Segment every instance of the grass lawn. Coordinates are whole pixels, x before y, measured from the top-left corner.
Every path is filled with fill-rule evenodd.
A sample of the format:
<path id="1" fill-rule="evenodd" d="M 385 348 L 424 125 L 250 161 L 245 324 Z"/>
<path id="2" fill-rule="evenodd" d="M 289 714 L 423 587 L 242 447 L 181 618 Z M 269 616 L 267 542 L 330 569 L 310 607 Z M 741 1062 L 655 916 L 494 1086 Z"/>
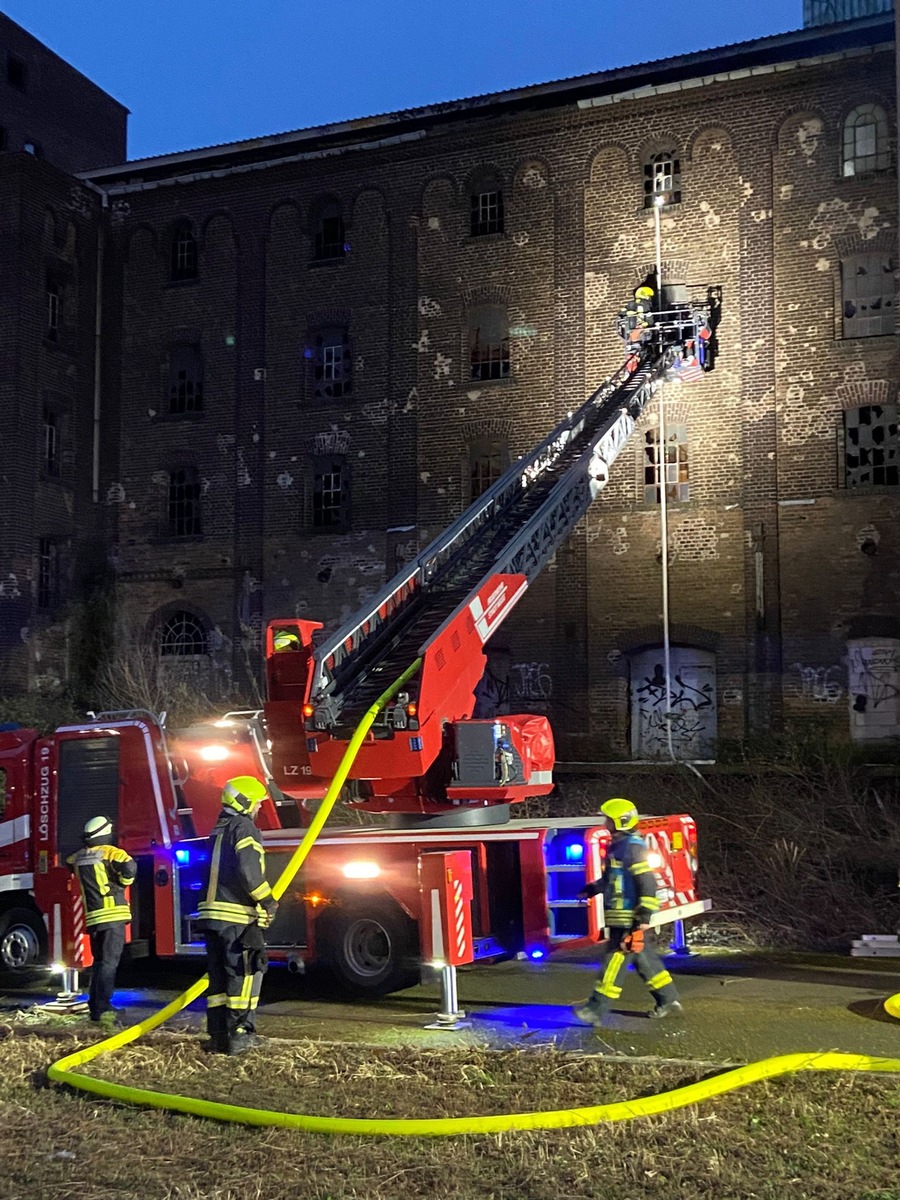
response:
<path id="1" fill-rule="evenodd" d="M 581 1130 L 427 1139 L 329 1137 L 284 1130 L 251 1129 L 147 1110 L 129 1109 L 45 1084 L 44 1068 L 90 1035 L 82 1029 L 17 1028 L 14 1024 L 0 1042 L 0 1197 L 33 1200 L 403 1200 L 413 1197 L 456 1200 L 692 1200 L 696 1198 L 900 1200 L 900 1077 L 812 1073 L 761 1084 L 667 1116 Z M 314 1041 L 278 1041 L 236 1060 L 207 1055 L 197 1037 L 161 1032 L 89 1067 L 92 1073 L 127 1083 L 260 1107 L 343 1116 L 466 1115 L 590 1105 L 664 1090 L 700 1078 L 698 1068 L 668 1063 L 631 1062 L 534 1048 L 513 1051 L 378 1049 Z"/>

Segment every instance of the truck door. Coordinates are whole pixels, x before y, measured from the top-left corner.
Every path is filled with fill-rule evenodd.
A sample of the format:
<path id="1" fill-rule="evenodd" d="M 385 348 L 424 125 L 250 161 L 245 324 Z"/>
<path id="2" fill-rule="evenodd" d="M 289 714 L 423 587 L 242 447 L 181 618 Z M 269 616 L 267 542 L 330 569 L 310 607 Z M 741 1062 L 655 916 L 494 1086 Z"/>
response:
<path id="1" fill-rule="evenodd" d="M 58 798 L 58 852 L 62 862 L 82 846 L 81 836 L 86 821 L 96 815 L 106 815 L 117 827 L 119 812 L 119 763 L 120 741 L 118 737 L 60 739 L 59 748 Z"/>

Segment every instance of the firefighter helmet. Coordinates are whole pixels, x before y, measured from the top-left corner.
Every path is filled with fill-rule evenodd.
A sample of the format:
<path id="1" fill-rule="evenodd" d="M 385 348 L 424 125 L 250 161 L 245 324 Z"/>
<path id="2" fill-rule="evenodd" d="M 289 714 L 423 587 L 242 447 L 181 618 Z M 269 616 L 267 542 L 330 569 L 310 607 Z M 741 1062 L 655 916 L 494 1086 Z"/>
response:
<path id="1" fill-rule="evenodd" d="M 277 652 L 300 649 L 300 642 L 297 634 L 286 630 L 280 630 L 274 634 L 273 642 L 274 650 Z"/>
<path id="2" fill-rule="evenodd" d="M 612 798 L 601 805 L 600 812 L 608 817 L 617 831 L 627 831 L 633 829 L 638 823 L 639 816 L 636 806 L 630 801 L 623 798 Z"/>
<path id="3" fill-rule="evenodd" d="M 255 809 L 268 795 L 267 789 L 264 783 L 252 776 L 239 776 L 228 780 L 222 792 L 222 806 L 231 808 L 240 813 L 250 815 Z"/>
<path id="4" fill-rule="evenodd" d="M 83 830 L 83 839 L 86 844 L 100 843 L 112 836 L 112 823 L 106 816 L 96 816 L 87 821 Z"/>
<path id="5" fill-rule="evenodd" d="M 636 299 L 640 300 L 653 298 L 654 294 L 653 288 L 646 286 L 641 286 L 636 289 L 634 294 Z"/>

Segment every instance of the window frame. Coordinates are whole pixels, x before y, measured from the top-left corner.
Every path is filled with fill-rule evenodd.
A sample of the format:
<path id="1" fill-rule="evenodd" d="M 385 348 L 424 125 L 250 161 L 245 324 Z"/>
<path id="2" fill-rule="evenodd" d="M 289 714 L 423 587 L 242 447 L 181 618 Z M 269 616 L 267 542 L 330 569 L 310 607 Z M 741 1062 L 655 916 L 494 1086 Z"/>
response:
<path id="1" fill-rule="evenodd" d="M 645 505 L 657 507 L 661 504 L 662 476 L 664 472 L 667 503 L 684 505 L 690 501 L 690 460 L 688 431 L 686 422 L 675 421 L 666 423 L 666 442 L 663 448 L 659 438 L 659 425 L 654 425 L 644 431 L 642 467 L 643 471 L 643 500 Z"/>
<path id="2" fill-rule="evenodd" d="M 51 275 L 47 277 L 45 289 L 45 310 L 46 322 L 44 334 L 45 340 L 58 344 L 62 339 L 64 324 L 63 314 L 64 294 L 64 286 L 58 278 Z"/>
<path id="3" fill-rule="evenodd" d="M 864 103 L 856 106 L 845 118 L 842 124 L 842 135 L 841 176 L 846 179 L 890 171 L 892 164 L 889 121 L 885 109 L 874 103 Z M 875 127 L 873 153 L 860 153 L 856 138 L 860 129 Z M 862 122 L 867 116 L 872 120 Z M 862 159 L 863 165 L 858 165 Z"/>
<path id="4" fill-rule="evenodd" d="M 196 660 L 210 656 L 209 631 L 203 619 L 189 609 L 177 609 L 160 618 L 158 628 L 159 656 L 160 660 L 176 660 L 191 659 Z M 183 630 L 190 625 L 194 631 L 198 631 L 202 636 L 189 642 L 184 641 L 184 635 L 177 632 L 177 621 Z M 173 636 L 167 639 L 167 631 L 172 631 Z M 184 645 L 194 648 L 180 649 Z M 202 645 L 203 649 L 195 649 Z"/>
<path id="5" fill-rule="evenodd" d="M 38 552 L 35 601 L 37 608 L 42 611 L 51 611 L 59 605 L 61 596 L 60 540 L 53 537 L 41 537 L 38 542 Z"/>
<path id="6" fill-rule="evenodd" d="M 28 66 L 25 60 L 11 52 L 7 52 L 6 63 L 6 83 L 24 94 L 28 91 Z"/>
<path id="7" fill-rule="evenodd" d="M 178 284 L 192 283 L 199 280 L 199 244 L 191 222 L 185 220 L 176 224 L 171 231 L 169 247 L 169 283 Z"/>
<path id="8" fill-rule="evenodd" d="M 169 469 L 166 502 L 166 521 L 167 537 L 171 540 L 183 541 L 200 539 L 203 535 L 202 506 L 202 485 L 196 468 L 187 464 Z"/>
<path id="9" fill-rule="evenodd" d="M 312 456 L 311 467 L 311 497 L 309 525 L 312 530 L 319 533 L 329 533 L 347 531 L 350 527 L 350 475 L 349 460 L 345 454 L 321 454 Z M 338 479 L 338 488 L 333 487 L 333 482 L 326 487 L 326 480 L 332 480 L 336 474 Z M 336 495 L 338 499 L 326 505 L 324 497 Z M 329 513 L 334 519 L 327 520 Z"/>
<path id="10" fill-rule="evenodd" d="M 352 349 L 348 325 L 334 325 L 311 330 L 309 335 L 310 353 L 307 360 L 312 362 L 312 397 L 317 403 L 328 404 L 347 399 L 353 393 Z M 333 373 L 340 365 L 340 375 Z M 340 346 L 340 356 L 334 353 Z M 332 375 L 326 374 L 331 369 Z"/>
<path id="11" fill-rule="evenodd" d="M 472 504 L 489 490 L 502 476 L 510 465 L 509 444 L 508 437 L 502 435 L 473 437 L 466 445 L 466 482 L 468 503 Z M 487 469 L 484 473 L 480 467 L 487 462 Z"/>
<path id="12" fill-rule="evenodd" d="M 55 409 L 45 405 L 42 412 L 41 469 L 43 475 L 56 479 L 61 476 L 62 456 L 62 420 L 59 413 Z"/>
<path id="13" fill-rule="evenodd" d="M 204 360 L 199 343 L 180 342 L 172 345 L 169 351 L 169 367 L 165 400 L 166 416 L 176 420 L 200 418 L 203 414 L 205 397 Z M 178 378 L 183 372 L 185 376 L 184 381 Z M 188 389 L 192 389 L 192 395 L 188 395 Z"/>
<path id="14" fill-rule="evenodd" d="M 320 202 L 315 211 L 313 234 L 313 261 L 317 263 L 340 261 L 345 258 L 348 252 L 346 237 L 346 226 L 341 203 L 333 198 Z"/>
<path id="15" fill-rule="evenodd" d="M 888 404 L 864 404 L 844 409 L 842 416 L 843 450 L 843 486 L 849 492 L 861 493 L 880 488 L 900 488 L 900 403 Z M 880 446 L 875 443 L 879 440 L 872 436 L 869 445 L 864 445 L 858 432 L 854 440 L 852 429 L 860 431 L 865 427 L 873 431 L 880 428 L 886 431 Z M 863 464 L 861 460 L 865 452 L 872 457 L 879 456 L 883 461 Z M 878 479 L 873 477 L 879 470 L 893 477 Z M 861 476 L 866 469 L 872 477 L 868 479 L 853 478 L 854 474 Z M 852 456 L 859 460 L 854 467 L 849 463 Z M 880 419 L 876 423 L 870 418 L 874 414 Z M 861 417 L 865 412 L 870 419 L 863 421 Z M 850 420 L 855 414 L 857 418 L 855 422 Z"/>
<path id="16" fill-rule="evenodd" d="M 840 295 L 841 335 L 844 340 L 894 335 L 897 331 L 896 308 L 896 257 L 886 251 L 850 254 L 840 260 Z M 867 311 L 873 311 L 874 293 L 870 291 L 864 298 L 858 292 L 854 295 L 848 294 L 848 283 L 870 273 L 871 267 L 876 261 L 880 264 L 880 277 L 889 277 L 890 283 L 885 286 L 877 300 L 878 316 L 860 316 L 856 310 L 851 316 L 847 311 L 849 304 L 858 310 L 862 299 L 867 301 Z M 891 314 L 890 328 L 885 328 L 887 308 Z M 853 264 L 858 264 L 852 276 L 848 276 L 847 269 Z M 869 263 L 869 270 L 860 272 L 859 265 Z M 868 327 L 877 323 L 879 328 Z"/>
<path id="17" fill-rule="evenodd" d="M 643 164 L 643 209 L 653 209 L 657 196 L 666 196 L 666 207 L 682 203 L 683 192 L 681 164 L 681 156 L 676 147 L 673 145 L 645 157 Z M 659 173 L 657 168 L 667 164 L 671 168 L 664 178 L 671 180 L 669 186 L 657 187 Z"/>
<path id="18" fill-rule="evenodd" d="M 498 181 L 489 180 L 478 183 L 470 192 L 470 237 L 478 238 L 503 235 L 505 231 L 505 210 L 503 190 Z"/>
<path id="19" fill-rule="evenodd" d="M 469 378 L 471 383 L 478 384 L 506 382 L 512 378 L 512 367 L 509 330 L 508 310 L 505 305 L 497 303 L 485 303 L 473 306 L 468 313 L 468 342 Z M 481 341 L 481 331 L 486 323 L 490 326 L 493 318 L 497 318 L 497 328 L 506 330 L 498 339 Z M 489 329 L 490 337 L 493 339 L 493 331 Z"/>

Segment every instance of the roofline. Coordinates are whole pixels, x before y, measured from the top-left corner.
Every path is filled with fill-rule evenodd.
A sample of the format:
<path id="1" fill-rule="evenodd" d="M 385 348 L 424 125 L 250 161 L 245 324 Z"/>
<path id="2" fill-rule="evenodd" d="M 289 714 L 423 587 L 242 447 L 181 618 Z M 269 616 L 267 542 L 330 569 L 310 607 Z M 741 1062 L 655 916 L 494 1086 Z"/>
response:
<path id="1" fill-rule="evenodd" d="M 306 157 L 305 151 L 361 148 L 359 134 L 373 135 L 364 145 L 375 146 L 401 139 L 413 129 L 423 137 L 422 125 L 442 125 L 466 115 L 494 115 L 517 109 L 543 109 L 578 101 L 583 108 L 601 96 L 651 94 L 655 88 L 695 79 L 713 82 L 738 70 L 750 76 L 754 68 L 843 56 L 854 50 L 871 50 L 894 41 L 895 22 L 893 13 L 822 27 L 813 27 L 661 60 L 505 91 L 277 134 L 137 160 L 78 173 L 81 179 L 113 187 L 138 174 L 142 181 L 194 173 L 194 169 L 214 174 L 216 161 L 220 169 L 273 165 L 280 159 Z"/>

